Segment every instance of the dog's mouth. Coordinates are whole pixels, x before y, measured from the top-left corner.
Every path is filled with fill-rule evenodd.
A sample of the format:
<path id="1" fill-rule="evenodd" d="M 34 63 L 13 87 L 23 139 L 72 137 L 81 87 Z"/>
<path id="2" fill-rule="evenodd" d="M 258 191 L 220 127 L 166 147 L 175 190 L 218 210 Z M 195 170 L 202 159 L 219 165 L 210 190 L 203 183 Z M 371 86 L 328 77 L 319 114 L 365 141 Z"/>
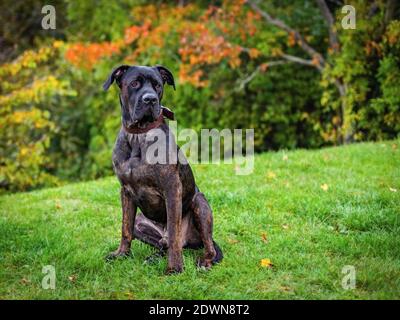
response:
<path id="1" fill-rule="evenodd" d="M 138 119 L 136 119 L 131 123 L 127 126 L 130 129 L 143 128 L 147 126 L 149 124 L 156 121 L 158 117 L 156 119 L 153 114 L 145 114 L 142 118 Z"/>
<path id="2" fill-rule="evenodd" d="M 152 122 L 156 120 L 156 117 L 152 114 L 146 114 L 146 116 L 145 114 L 139 122 L 139 124 L 143 123 L 147 123 Z"/>
<path id="3" fill-rule="evenodd" d="M 170 120 L 174 120 L 174 113 L 170 109 L 161 106 L 159 114 L 156 118 L 150 115 L 143 116 L 140 120 L 136 120 L 135 122 L 131 123 L 125 122 L 123 119 L 123 125 L 126 131 L 133 134 L 138 133 L 143 133 L 155 128 L 159 127 L 164 121 L 164 117 Z"/>

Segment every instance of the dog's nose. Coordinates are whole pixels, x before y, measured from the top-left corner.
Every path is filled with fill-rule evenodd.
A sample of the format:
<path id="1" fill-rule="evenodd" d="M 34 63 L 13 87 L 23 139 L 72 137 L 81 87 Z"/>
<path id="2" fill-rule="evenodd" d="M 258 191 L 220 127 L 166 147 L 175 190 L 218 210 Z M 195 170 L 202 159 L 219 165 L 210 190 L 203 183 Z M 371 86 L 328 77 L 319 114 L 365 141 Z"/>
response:
<path id="1" fill-rule="evenodd" d="M 145 104 L 149 104 L 154 105 L 157 103 L 158 99 L 156 95 L 149 93 L 147 93 L 143 95 L 142 99 Z"/>

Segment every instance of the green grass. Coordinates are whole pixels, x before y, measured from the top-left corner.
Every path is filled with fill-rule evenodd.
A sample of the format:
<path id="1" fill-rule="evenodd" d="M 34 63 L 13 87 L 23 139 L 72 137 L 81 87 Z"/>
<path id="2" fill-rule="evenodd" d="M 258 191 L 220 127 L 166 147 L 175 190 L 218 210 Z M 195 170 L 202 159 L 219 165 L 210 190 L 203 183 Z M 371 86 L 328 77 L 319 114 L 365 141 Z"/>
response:
<path id="1" fill-rule="evenodd" d="M 162 259 L 154 265 L 143 265 L 144 258 L 152 253 L 154 249 L 137 241 L 132 242 L 133 257 L 106 264 L 103 257 L 118 246 L 121 220 L 118 181 L 113 177 L 91 182 L 74 184 L 62 187 L 0 197 L 0 298 L 8 299 L 210 299 L 400 299 L 400 145 L 399 140 L 374 144 L 370 143 L 311 151 L 265 153 L 256 157 L 254 173 L 248 176 L 237 176 L 232 165 L 198 165 L 193 167 L 198 184 L 209 200 L 214 212 L 214 236 L 226 255 L 224 261 L 208 272 L 196 270 L 195 261 L 202 251 L 184 250 L 185 272 L 179 275 L 165 276 L 166 260 Z M 55 290 L 44 290 L 41 286 L 43 265 L 55 265 L 57 278 Z M 353 265 L 356 271 L 356 288 L 348 291 L 342 288 L 342 268 L 346 265 Z M 260 267 L 260 259 L 269 258 L 273 264 L 272 268 Z M 329 187 L 326 192 L 320 186 L 325 184 Z"/>

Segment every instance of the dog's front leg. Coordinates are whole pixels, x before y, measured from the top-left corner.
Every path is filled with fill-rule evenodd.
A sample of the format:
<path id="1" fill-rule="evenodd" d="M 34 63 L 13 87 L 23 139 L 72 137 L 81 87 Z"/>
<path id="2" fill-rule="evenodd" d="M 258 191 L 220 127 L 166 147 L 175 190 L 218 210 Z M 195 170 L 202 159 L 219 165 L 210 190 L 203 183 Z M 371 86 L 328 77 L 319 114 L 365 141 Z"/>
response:
<path id="1" fill-rule="evenodd" d="M 133 239 L 133 232 L 136 214 L 137 208 L 134 204 L 128 191 L 123 185 L 121 188 L 121 199 L 122 211 L 123 215 L 122 220 L 121 241 L 119 247 L 116 251 L 110 253 L 107 257 L 107 259 L 112 259 L 118 257 L 129 256 L 130 252 L 131 243 Z"/>
<path id="2" fill-rule="evenodd" d="M 179 273 L 183 271 L 182 246 L 182 238 L 181 234 L 182 230 L 181 224 L 182 218 L 182 185 L 178 177 L 175 178 L 170 180 L 169 181 L 168 191 L 166 191 L 166 199 L 167 221 L 168 245 L 168 266 L 166 272 L 168 274 L 175 273 Z"/>

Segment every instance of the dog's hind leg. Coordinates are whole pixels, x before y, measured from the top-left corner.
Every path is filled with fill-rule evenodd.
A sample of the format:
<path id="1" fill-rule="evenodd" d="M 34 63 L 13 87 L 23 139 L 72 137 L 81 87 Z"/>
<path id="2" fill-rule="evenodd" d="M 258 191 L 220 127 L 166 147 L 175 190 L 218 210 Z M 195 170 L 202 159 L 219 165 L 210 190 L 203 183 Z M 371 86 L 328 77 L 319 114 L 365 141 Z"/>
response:
<path id="1" fill-rule="evenodd" d="M 166 255 L 167 249 L 167 244 L 166 233 L 162 224 L 153 221 L 147 218 L 143 214 L 139 214 L 136 219 L 134 229 L 134 237 L 139 240 L 156 248 L 157 250 L 156 252 L 145 258 L 145 262 L 150 264 L 155 262 Z"/>
<path id="2" fill-rule="evenodd" d="M 195 225 L 199 232 L 204 246 L 204 254 L 202 258 L 198 261 L 198 265 L 201 267 L 209 268 L 215 263 L 219 262 L 222 258 L 222 252 L 219 247 L 214 245 L 214 242 L 212 237 L 213 227 L 213 218 L 211 209 L 205 197 L 202 192 L 197 192 L 194 196 L 192 202 L 192 209 L 193 209 Z"/>
<path id="3" fill-rule="evenodd" d="M 136 218 L 133 235 L 137 239 L 158 249 L 166 249 L 166 244 L 165 235 L 166 233 L 164 227 L 161 223 L 158 223 L 147 218 L 142 214 L 139 214 Z"/>

